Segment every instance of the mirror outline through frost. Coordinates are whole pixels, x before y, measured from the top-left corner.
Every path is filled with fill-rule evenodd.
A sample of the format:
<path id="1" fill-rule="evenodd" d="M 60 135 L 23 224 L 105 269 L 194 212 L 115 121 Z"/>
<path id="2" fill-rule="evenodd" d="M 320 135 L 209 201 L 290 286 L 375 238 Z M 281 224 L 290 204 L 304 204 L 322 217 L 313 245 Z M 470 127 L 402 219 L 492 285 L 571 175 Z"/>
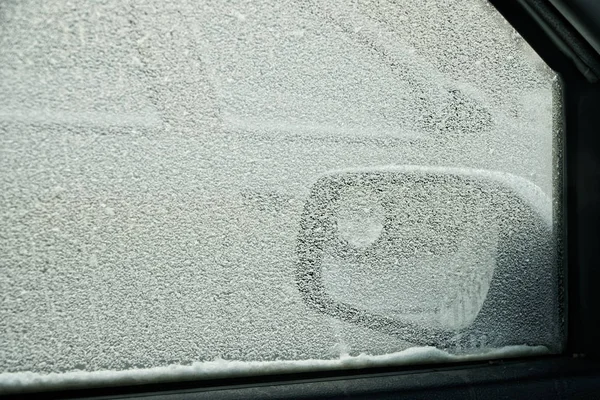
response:
<path id="1" fill-rule="evenodd" d="M 451 168 L 405 166 L 333 172 L 322 177 L 315 183 L 304 208 L 297 245 L 297 283 L 306 305 L 328 316 L 396 336 L 419 345 L 429 345 L 460 351 L 519 344 L 543 345 L 555 351 L 562 346 L 558 339 L 560 309 L 555 294 L 557 290 L 557 259 L 555 241 L 551 223 L 551 201 L 538 187 L 526 180 L 507 173 Z M 395 252 L 402 262 L 395 265 L 399 268 L 413 257 L 421 257 L 438 247 L 438 268 L 442 265 L 439 260 L 458 258 L 456 265 L 464 271 L 454 289 L 440 295 L 441 285 L 431 290 L 435 276 L 423 274 L 421 287 L 430 290 L 428 296 L 421 295 L 426 302 L 437 293 L 442 301 L 437 300 L 438 308 L 427 310 L 413 303 L 396 313 L 375 308 L 371 305 L 389 305 L 403 296 L 400 284 L 397 291 L 389 290 L 382 299 L 382 290 L 360 293 L 362 287 L 370 285 L 381 275 L 370 271 L 362 275 L 363 281 L 343 278 L 365 267 L 369 252 L 373 252 L 387 240 L 387 253 Z M 386 211 L 385 227 L 376 239 L 362 247 L 353 246 L 341 237 L 338 226 L 341 195 L 356 189 L 361 193 L 373 193 Z M 390 221 L 407 212 L 399 206 L 398 194 L 406 189 L 427 188 L 423 193 L 421 215 L 412 221 L 414 229 L 410 238 L 396 228 L 396 239 Z M 443 229 L 450 227 L 455 230 L 437 232 L 439 241 L 414 250 L 424 232 L 435 233 L 435 223 Z M 337 289 L 329 266 L 336 257 L 348 266 L 348 259 L 362 260 L 345 270 L 337 268 Z M 461 250 L 468 246 L 480 253 L 471 264 L 460 257 Z M 446 202 L 444 214 L 437 208 L 445 206 L 434 202 Z M 448 277 L 441 274 L 441 281 L 450 284 Z M 439 219 L 433 224 L 423 220 L 435 218 Z M 404 290 L 412 290 L 410 285 L 405 285 Z M 446 191 L 445 197 L 439 195 L 440 191 Z M 453 218 L 461 220 L 449 223 Z"/>

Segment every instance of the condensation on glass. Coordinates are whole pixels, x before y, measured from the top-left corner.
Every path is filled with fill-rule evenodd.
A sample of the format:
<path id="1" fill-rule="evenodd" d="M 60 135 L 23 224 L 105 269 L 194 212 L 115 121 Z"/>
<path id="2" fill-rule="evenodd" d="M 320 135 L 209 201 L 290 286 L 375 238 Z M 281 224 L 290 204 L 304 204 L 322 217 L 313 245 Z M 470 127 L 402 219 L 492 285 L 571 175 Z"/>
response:
<path id="1" fill-rule="evenodd" d="M 482 0 L 220 1 L 55 1 L 3 1 L 0 11 L 0 372 L 55 372 L 142 368 L 223 359 L 249 361 L 324 359 L 339 358 L 340 352 L 385 354 L 428 343 L 431 329 L 446 332 L 439 346 L 450 352 L 467 353 L 501 345 L 543 345 L 557 353 L 562 343 L 553 201 L 557 164 L 554 160 L 553 98 L 556 76 L 488 3 Z M 526 339 L 504 331 L 499 342 L 483 326 L 481 335 L 452 341 L 475 321 L 485 303 L 501 262 L 509 264 L 514 277 L 551 300 L 498 315 L 518 315 L 546 333 Z M 302 238 L 317 182 L 363 174 L 380 180 L 339 186 L 322 221 L 335 237 L 332 246 Z M 304 289 L 298 260 L 316 249 L 320 251 L 318 301 Z M 414 328 L 411 334 L 347 318 L 348 307 Z M 545 256 L 529 259 L 526 252 L 499 249 L 513 230 Z M 530 217 L 543 229 L 532 233 Z M 550 274 L 541 279 L 537 263 Z"/>

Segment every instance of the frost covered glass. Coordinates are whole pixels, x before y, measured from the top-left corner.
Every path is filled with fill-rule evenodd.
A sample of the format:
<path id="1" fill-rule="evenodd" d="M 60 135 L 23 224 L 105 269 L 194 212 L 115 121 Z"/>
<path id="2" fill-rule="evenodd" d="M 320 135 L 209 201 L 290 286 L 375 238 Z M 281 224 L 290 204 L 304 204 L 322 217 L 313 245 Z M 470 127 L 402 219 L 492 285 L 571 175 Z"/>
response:
<path id="1" fill-rule="evenodd" d="M 103 384 L 136 381 L 356 366 L 486 358 L 560 351 L 562 343 L 556 230 L 553 145 L 553 91 L 557 77 L 485 0 L 351 0 L 261 1 L 55 0 L 51 1 L 2 1 L 0 14 L 0 391 L 73 384 Z M 537 301 L 510 306 L 522 281 Z M 495 301 L 489 318 L 472 330 L 496 289 L 507 302 Z"/>

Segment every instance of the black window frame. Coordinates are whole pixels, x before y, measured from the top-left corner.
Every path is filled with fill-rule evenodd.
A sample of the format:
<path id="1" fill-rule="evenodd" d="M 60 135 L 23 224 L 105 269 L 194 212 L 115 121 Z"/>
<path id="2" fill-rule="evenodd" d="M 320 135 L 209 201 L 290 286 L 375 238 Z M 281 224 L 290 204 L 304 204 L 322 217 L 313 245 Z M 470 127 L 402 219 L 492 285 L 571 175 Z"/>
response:
<path id="1" fill-rule="evenodd" d="M 558 121 L 562 133 L 557 139 L 557 161 L 562 167 L 558 177 L 562 222 L 557 228 L 562 232 L 565 270 L 564 275 L 566 349 L 561 355 L 529 358 L 435 365 L 392 367 L 249 377 L 230 379 L 189 381 L 121 387 L 106 387 L 13 395 L 17 398 L 40 398 L 151 397 L 155 399 L 187 398 L 191 399 L 210 398 L 218 399 L 241 398 L 472 398 L 529 398 L 533 396 L 544 399 L 563 398 L 600 398 L 600 347 L 596 342 L 600 337 L 600 291 L 594 287 L 600 280 L 600 84 L 600 56 L 589 43 L 590 21 L 585 17 L 585 37 L 581 33 L 571 9 L 568 18 L 560 13 L 562 0 L 488 0 L 561 78 L 562 116 Z M 600 21 L 596 21 L 598 30 L 600 37 Z"/>

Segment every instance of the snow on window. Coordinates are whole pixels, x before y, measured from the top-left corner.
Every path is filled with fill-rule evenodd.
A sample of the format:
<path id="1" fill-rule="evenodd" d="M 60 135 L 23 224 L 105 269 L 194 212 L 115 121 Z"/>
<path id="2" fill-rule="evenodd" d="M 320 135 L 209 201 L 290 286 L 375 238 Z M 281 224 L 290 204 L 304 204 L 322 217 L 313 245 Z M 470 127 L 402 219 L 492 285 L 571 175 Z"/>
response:
<path id="1" fill-rule="evenodd" d="M 550 204 L 553 195 L 552 96 L 555 75 L 487 2 L 480 0 L 315 0 L 291 2 L 112 0 L 94 2 L 58 0 L 53 2 L 5 1 L 0 8 L 0 387 L 33 386 L 40 382 L 80 381 L 80 374 L 90 374 L 92 381 L 106 383 L 148 370 L 148 377 L 203 374 L 219 358 L 218 370 L 258 371 L 345 367 L 339 359 L 341 349 L 350 356 L 378 360 L 423 344 L 414 337 L 343 318 L 310 305 L 297 278 L 304 243 L 299 243 L 305 211 L 315 183 L 334 170 L 378 171 L 383 166 L 419 166 L 441 171 L 497 171 L 509 181 L 536 189 L 535 214 L 552 227 L 552 209 L 536 203 Z M 361 271 L 360 257 L 387 234 L 389 203 L 360 190 L 348 193 L 348 208 L 336 210 L 337 227 L 350 255 L 358 257 L 357 269 L 338 277 L 323 269 L 324 289 L 333 300 L 369 312 L 381 310 L 396 319 L 396 305 L 410 311 L 411 325 L 456 331 L 472 325 L 495 278 L 500 227 L 524 228 L 520 219 L 503 224 L 487 220 L 485 201 L 494 198 L 494 190 L 464 209 L 448 207 L 434 215 L 432 204 L 404 194 L 391 211 L 406 210 L 403 221 L 410 226 L 439 218 L 435 229 L 421 225 L 421 234 L 432 239 L 404 243 L 392 264 L 369 258 L 370 269 Z M 479 335 L 477 345 L 441 346 L 455 357 L 492 350 L 497 344 L 543 346 L 555 352 L 561 345 L 555 274 L 549 274 L 543 298 L 555 299 L 519 312 L 531 314 L 531 324 L 551 324 L 548 335 L 523 342 L 522 336 L 503 336 L 501 342 Z M 481 264 L 471 263 L 474 273 L 451 275 L 450 267 L 460 269 L 461 255 L 444 256 L 461 248 L 467 253 L 480 248 Z M 446 222 L 461 215 L 478 226 L 459 240 Z M 535 279 L 533 261 L 519 252 L 513 260 L 523 279 Z M 410 264 L 399 287 L 385 268 Z M 407 362 L 429 361 L 432 350 L 414 351 Z M 550 244 L 547 269 L 558 271 Z M 415 257 L 431 257 L 428 266 L 418 268 Z M 480 247 L 469 245 L 466 240 L 481 240 Z M 554 243 L 551 228 L 544 238 Z"/>

